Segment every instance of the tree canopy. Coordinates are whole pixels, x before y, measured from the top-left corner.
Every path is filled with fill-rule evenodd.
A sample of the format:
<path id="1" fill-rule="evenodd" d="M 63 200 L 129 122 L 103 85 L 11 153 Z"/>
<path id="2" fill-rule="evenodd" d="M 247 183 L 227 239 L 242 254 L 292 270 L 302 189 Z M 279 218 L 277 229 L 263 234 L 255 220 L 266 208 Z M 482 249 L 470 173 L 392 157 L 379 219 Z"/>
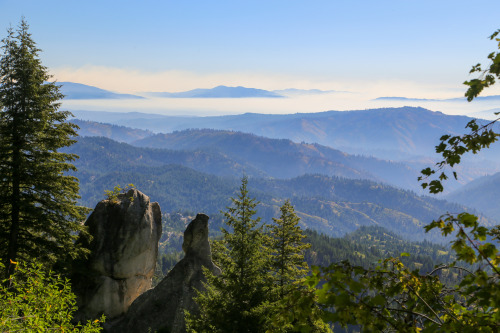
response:
<path id="1" fill-rule="evenodd" d="M 70 163 L 78 156 L 59 152 L 60 148 L 74 144 L 76 126 L 65 121 L 70 114 L 68 111 L 60 111 L 60 100 L 64 97 L 59 91 L 59 86 L 52 82 L 48 82 L 51 78 L 46 67 L 42 65 L 39 56 L 40 51 L 33 40 L 27 22 L 23 19 L 16 30 L 9 29 L 7 36 L 2 40 L 0 66 L 0 258 L 8 269 L 11 260 L 27 262 L 35 258 L 38 262 L 51 265 L 58 260 L 71 259 L 84 253 L 84 249 L 76 248 L 74 242 L 77 232 L 84 232 L 83 222 L 87 210 L 77 204 L 79 187 L 77 178 L 67 173 L 77 169 Z"/>
<path id="2" fill-rule="evenodd" d="M 200 315 L 196 317 L 192 316 L 188 326 L 193 332 L 259 332 L 262 325 L 258 309 L 265 299 L 267 283 L 266 278 L 263 274 L 266 268 L 268 256 L 264 247 L 264 240 L 259 223 L 260 219 L 255 217 L 257 201 L 253 198 L 249 197 L 247 187 L 248 180 L 245 176 L 242 181 L 238 196 L 232 199 L 233 204 L 224 212 L 225 222 L 228 228 L 223 228 L 223 241 L 215 244 L 213 251 L 215 261 L 221 268 L 222 272 L 220 276 L 215 276 L 207 271 L 207 277 L 206 292 L 198 294 L 196 301 L 200 307 Z"/>
<path id="3" fill-rule="evenodd" d="M 308 271 L 308 267 L 304 260 L 304 252 L 310 245 L 302 242 L 304 237 L 298 225 L 299 221 L 290 202 L 286 201 L 280 210 L 281 214 L 279 218 L 275 218 L 273 224 L 267 226 L 260 223 L 260 218 L 255 218 L 257 201 L 249 196 L 247 188 L 248 179 L 244 177 L 237 198 L 232 198 L 233 205 L 224 212 L 226 228 L 222 229 L 223 239 L 212 243 L 214 260 L 222 272 L 218 277 L 205 270 L 207 281 L 204 291 L 200 291 L 195 299 L 200 309 L 199 313 L 187 314 L 188 331 L 194 332 L 294 332 L 294 325 L 273 319 L 286 311 L 290 305 L 285 301 L 286 297 L 304 289 L 301 283 Z M 328 325 L 307 315 L 296 323 L 302 328 L 306 327 L 316 332 L 330 332 Z"/>

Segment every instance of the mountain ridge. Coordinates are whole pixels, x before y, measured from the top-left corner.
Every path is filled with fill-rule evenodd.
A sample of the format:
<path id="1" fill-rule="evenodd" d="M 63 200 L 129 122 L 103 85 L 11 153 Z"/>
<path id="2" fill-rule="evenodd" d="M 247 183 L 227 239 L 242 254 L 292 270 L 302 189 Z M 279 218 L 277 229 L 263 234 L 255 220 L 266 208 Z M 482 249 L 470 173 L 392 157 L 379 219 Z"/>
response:
<path id="1" fill-rule="evenodd" d="M 464 116 L 451 116 L 421 108 L 410 107 L 345 111 L 327 111 L 316 113 L 303 113 L 282 115 L 249 113 L 239 115 L 196 117 L 178 117 L 166 116 L 147 119 L 141 116 L 135 118 L 121 119 L 120 114 L 105 113 L 101 115 L 107 120 L 100 120 L 124 126 L 147 129 L 157 133 L 166 133 L 178 130 L 194 128 L 205 128 L 240 131 L 277 139 L 289 139 L 295 142 L 303 142 L 316 143 L 344 151 L 353 154 L 364 154 L 386 159 L 397 160 L 403 159 L 409 156 L 435 156 L 434 148 L 442 135 L 448 133 L 454 135 L 462 134 L 465 130 L 465 126 L 472 118 Z M 92 119 L 92 114 L 87 113 L 83 115 L 88 120 L 96 120 L 100 113 L 96 113 Z M 495 158 L 500 154 L 489 153 L 490 158 Z M 75 111 L 77 118 L 79 113 Z"/>
<path id="2" fill-rule="evenodd" d="M 484 213 L 497 221 L 500 221 L 500 208 L 498 204 L 498 199 L 500 196 L 500 172 L 492 175 L 485 176 L 474 180 L 460 188 L 446 195 L 446 199 L 452 202 L 456 202 L 462 204 L 472 207 Z"/>
<path id="3" fill-rule="evenodd" d="M 368 179 L 389 183 L 395 186 L 410 188 L 416 191 L 420 190 L 417 182 L 418 172 L 403 164 L 395 162 L 391 162 L 369 157 L 351 155 L 335 149 L 317 144 L 296 143 L 286 139 L 273 139 L 246 133 L 231 131 L 202 129 L 198 130 L 193 129 L 165 134 L 157 134 L 132 142 L 133 146 L 156 148 L 165 148 L 179 150 L 191 150 L 218 151 L 240 163 L 247 163 L 275 178 L 289 178 L 299 176 L 306 173 L 321 173 L 326 175 Z"/>
<path id="4" fill-rule="evenodd" d="M 220 85 L 213 88 L 204 89 L 200 88 L 181 92 L 150 92 L 144 93 L 150 96 L 154 97 L 173 98 L 283 98 L 284 96 L 274 92 L 266 90 L 254 88 L 249 88 L 240 86 L 234 87 Z"/>
<path id="5" fill-rule="evenodd" d="M 81 156 L 73 163 L 78 170 L 74 175 L 80 179 L 81 201 L 82 205 L 90 205 L 102 199 L 104 191 L 111 189 L 115 186 L 132 183 L 160 203 L 163 211 L 170 212 L 180 210 L 204 212 L 208 214 L 215 214 L 230 205 L 230 199 L 237 191 L 240 180 L 243 173 L 239 166 L 222 155 L 153 149 L 139 148 L 104 138 L 80 138 L 78 143 L 64 150 Z M 426 239 L 440 241 L 442 236 L 435 234 L 425 234 L 423 226 L 447 211 L 464 211 L 465 207 L 428 197 L 419 196 L 413 192 L 367 180 L 333 177 L 317 174 L 308 174 L 289 179 L 263 178 L 257 174 L 250 177 L 250 194 L 261 202 L 258 213 L 267 220 L 278 215 L 279 208 L 286 198 L 290 198 L 304 226 L 335 236 L 341 236 L 356 229 L 362 225 L 378 225 L 383 226 L 409 239 L 416 238 L 420 240 Z M 209 173 L 207 158 L 216 160 L 219 165 L 213 169 L 220 171 L 219 175 Z M 179 161 L 189 166 L 181 166 Z"/>
<path id="6" fill-rule="evenodd" d="M 61 93 L 65 94 L 65 99 L 144 99 L 144 97 L 130 94 L 125 94 L 117 93 L 106 90 L 92 86 L 79 83 L 69 82 L 57 82 L 58 85 L 61 85 Z"/>

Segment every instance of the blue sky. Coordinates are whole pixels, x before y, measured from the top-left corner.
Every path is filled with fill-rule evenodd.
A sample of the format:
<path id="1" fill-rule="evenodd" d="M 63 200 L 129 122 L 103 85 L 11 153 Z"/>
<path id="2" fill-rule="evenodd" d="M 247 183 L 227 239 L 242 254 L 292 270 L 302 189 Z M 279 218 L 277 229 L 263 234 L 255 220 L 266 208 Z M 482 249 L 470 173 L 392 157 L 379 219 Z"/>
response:
<path id="1" fill-rule="evenodd" d="M 16 26 L 22 15 L 29 22 L 34 39 L 43 51 L 42 58 L 57 80 L 78 82 L 120 92 L 163 91 L 179 91 L 197 88 L 209 88 L 221 84 L 246 86 L 267 89 L 301 88 L 350 91 L 362 95 L 365 101 L 378 96 L 401 96 L 425 98 L 443 98 L 460 96 L 465 91 L 461 84 L 467 77 L 468 71 L 473 64 L 484 61 L 487 54 L 495 49 L 495 43 L 486 38 L 499 27 L 500 1 L 397 0 L 389 1 L 358 0 L 300 1 L 293 0 L 211 1 L 118 1 L 0 0 L 0 28 L 6 29 L 11 25 Z"/>

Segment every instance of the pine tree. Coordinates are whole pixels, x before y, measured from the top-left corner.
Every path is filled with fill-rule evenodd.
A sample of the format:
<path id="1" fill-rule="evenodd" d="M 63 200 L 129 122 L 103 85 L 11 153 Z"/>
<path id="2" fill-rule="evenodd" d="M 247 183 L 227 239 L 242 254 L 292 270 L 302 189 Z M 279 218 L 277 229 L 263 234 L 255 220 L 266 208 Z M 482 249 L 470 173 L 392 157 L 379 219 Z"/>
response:
<path id="1" fill-rule="evenodd" d="M 309 268 L 304 258 L 304 251 L 312 245 L 302 242 L 306 236 L 302 234 L 302 230 L 299 225 L 300 218 L 295 213 L 294 208 L 287 199 L 280 209 L 281 213 L 280 218 L 273 218 L 274 224 L 269 226 L 270 232 L 271 264 L 273 273 L 273 279 L 278 298 L 282 300 L 289 290 L 293 289 L 295 283 L 300 281 L 307 273 Z"/>
<path id="2" fill-rule="evenodd" d="M 270 253 L 270 268 L 272 285 L 268 294 L 268 300 L 263 306 L 263 312 L 268 314 L 265 318 L 268 332 L 292 332 L 305 330 L 312 333 L 331 332 L 330 327 L 315 315 L 308 315 L 294 321 L 293 325 L 283 320 L 287 315 L 288 310 L 293 307 L 293 303 L 294 295 L 299 295 L 308 291 L 303 287 L 304 280 L 310 269 L 304 259 L 305 250 L 311 247 L 311 244 L 302 242 L 305 237 L 299 225 L 300 219 L 296 214 L 289 200 L 286 200 L 280 209 L 281 214 L 279 218 L 273 218 L 274 223 L 268 226 L 269 230 L 269 236 L 267 240 Z M 311 302 L 312 314 L 320 311 L 315 304 Z"/>
<path id="3" fill-rule="evenodd" d="M 214 259 L 222 270 L 221 276 L 213 276 L 207 272 L 207 282 L 205 292 L 199 294 L 196 300 L 200 308 L 200 313 L 197 317 L 189 315 L 187 320 L 189 329 L 195 332 L 263 332 L 263 314 L 259 312 L 263 303 L 267 300 L 267 288 L 269 284 L 269 277 L 267 271 L 269 260 L 268 250 L 264 247 L 262 226 L 259 225 L 260 218 L 255 218 L 257 202 L 248 196 L 247 185 L 248 181 L 245 176 L 242 181 L 238 198 L 232 198 L 233 205 L 224 214 L 226 224 L 230 230 L 222 229 L 224 239 L 213 247 Z"/>
<path id="4" fill-rule="evenodd" d="M 30 261 L 35 257 L 39 263 L 52 265 L 56 260 L 80 255 L 85 251 L 75 247 L 74 242 L 77 232 L 84 230 L 81 222 L 85 217 L 86 209 L 77 205 L 79 187 L 77 178 L 66 174 L 70 171 L 77 171 L 71 162 L 78 156 L 57 151 L 74 143 L 76 125 L 66 122 L 67 117 L 71 115 L 68 111 L 59 111 L 61 95 L 57 84 L 47 82 L 51 78 L 46 67 L 42 65 L 39 56 L 40 51 L 33 40 L 26 22 L 23 18 L 17 30 L 9 29 L 7 37 L 2 40 L 2 54 L 0 61 L 0 258 L 8 268 L 10 261 Z"/>

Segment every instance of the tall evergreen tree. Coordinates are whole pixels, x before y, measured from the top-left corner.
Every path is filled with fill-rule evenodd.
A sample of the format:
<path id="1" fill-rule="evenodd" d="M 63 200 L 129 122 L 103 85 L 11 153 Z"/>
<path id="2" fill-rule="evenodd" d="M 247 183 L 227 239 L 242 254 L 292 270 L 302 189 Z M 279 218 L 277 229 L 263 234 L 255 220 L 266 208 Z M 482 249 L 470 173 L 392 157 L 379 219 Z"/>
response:
<path id="1" fill-rule="evenodd" d="M 0 257 L 8 268 L 11 261 L 36 259 L 44 264 L 52 264 L 58 259 L 79 256 L 84 250 L 75 247 L 74 242 L 76 232 L 84 230 L 81 222 L 85 217 L 86 209 L 77 205 L 79 186 L 77 178 L 66 174 L 77 169 L 70 163 L 78 156 L 59 152 L 60 148 L 73 144 L 77 126 L 65 121 L 71 114 L 67 111 L 59 111 L 61 95 L 57 84 L 47 82 L 51 78 L 46 67 L 42 65 L 39 56 L 40 51 L 33 40 L 26 22 L 23 18 L 17 30 L 9 29 L 7 37 L 2 40 L 2 53 L 0 61 Z"/>
<path id="2" fill-rule="evenodd" d="M 269 282 L 267 271 L 269 260 L 268 252 L 264 245 L 262 228 L 259 224 L 260 218 L 255 218 L 257 202 L 248 196 L 247 184 L 248 180 L 244 177 L 237 198 L 232 198 L 233 205 L 224 212 L 225 222 L 230 230 L 222 229 L 224 240 L 213 247 L 215 260 L 222 270 L 221 276 L 213 276 L 207 272 L 207 280 L 206 291 L 199 294 L 196 300 L 200 308 L 200 314 L 196 316 L 188 316 L 188 327 L 195 332 L 264 332 L 264 321 L 260 312 L 261 306 L 267 299 L 267 289 Z"/>
<path id="3" fill-rule="evenodd" d="M 301 280 L 307 273 L 309 268 L 304 258 L 304 251 L 312 245 L 302 242 L 306 236 L 302 234 L 302 230 L 299 225 L 300 218 L 295 213 L 294 208 L 287 199 L 280 209 L 281 213 L 280 218 L 273 218 L 274 224 L 269 226 L 270 232 L 270 236 L 271 262 L 273 274 L 273 279 L 278 298 L 282 299 L 293 286 L 297 282 Z"/>
<path id="4" fill-rule="evenodd" d="M 267 331 L 272 332 L 286 332 L 307 331 L 313 333 L 331 333 L 330 327 L 315 315 L 320 311 L 313 301 L 310 305 L 312 313 L 301 318 L 297 318 L 292 325 L 283 319 L 287 317 L 287 313 L 293 306 L 294 295 L 300 295 L 307 292 L 303 284 L 309 269 L 304 257 L 305 250 L 311 247 L 311 244 L 302 242 L 305 237 L 299 225 L 300 219 L 296 214 L 289 200 L 286 200 L 280 209 L 281 214 L 279 218 L 273 218 L 274 223 L 268 226 L 270 235 L 267 239 L 270 255 L 269 259 L 272 285 L 268 294 L 268 300 L 263 306 L 263 311 L 268 315 L 263 317 L 266 321 Z"/>

